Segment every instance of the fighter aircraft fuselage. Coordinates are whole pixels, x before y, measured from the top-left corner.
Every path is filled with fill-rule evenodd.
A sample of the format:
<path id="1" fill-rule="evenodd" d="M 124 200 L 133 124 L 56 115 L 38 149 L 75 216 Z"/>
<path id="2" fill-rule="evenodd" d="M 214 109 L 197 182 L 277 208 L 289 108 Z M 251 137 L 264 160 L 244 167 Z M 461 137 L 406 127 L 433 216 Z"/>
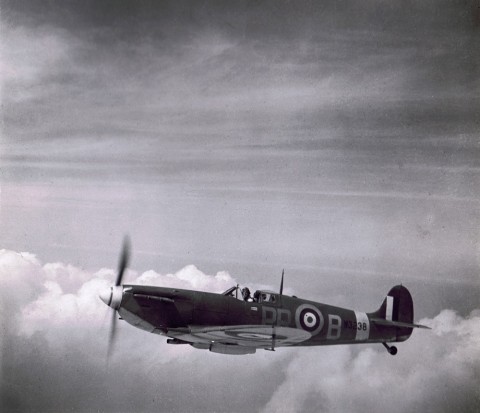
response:
<path id="1" fill-rule="evenodd" d="M 198 330 L 204 327 L 255 326 L 282 331 L 281 327 L 302 330 L 308 334 L 309 338 L 288 345 L 304 346 L 338 344 L 347 344 L 373 342 L 395 342 L 407 340 L 413 328 L 377 324 L 375 320 L 382 317 L 381 313 L 387 311 L 387 298 L 382 307 L 377 312 L 367 313 L 334 306 L 267 291 L 260 291 L 257 300 L 246 301 L 235 296 L 171 288 L 130 285 L 125 285 L 119 309 L 119 313 L 123 319 L 135 326 L 144 330 L 176 338 L 178 343 L 183 341 L 191 343 L 196 341 L 189 334 L 190 330 Z M 397 319 L 402 305 L 411 304 L 411 297 L 406 287 L 396 286 L 389 293 L 392 298 L 397 298 L 396 306 L 388 309 L 387 319 Z M 261 339 L 263 334 L 268 337 L 265 343 L 270 345 L 271 333 L 266 330 L 260 330 L 266 333 L 251 332 L 242 332 L 235 338 L 244 341 Z M 413 305 L 410 313 L 405 321 L 412 322 L 413 316 Z M 276 338 L 277 346 L 282 346 L 282 334 Z"/>
<path id="2" fill-rule="evenodd" d="M 195 348 L 225 354 L 253 354 L 257 349 L 274 350 L 278 347 L 327 345 L 381 342 L 393 356 L 398 350 L 386 343 L 404 341 L 411 335 L 413 328 L 429 328 L 413 323 L 413 302 L 409 291 L 402 285 L 395 286 L 389 292 L 378 310 L 368 313 L 342 308 L 283 294 L 283 272 L 279 292 L 257 290 L 252 297 L 248 288 L 239 289 L 237 284 L 221 294 L 181 289 L 138 285 L 122 285 L 122 279 L 129 261 L 129 242 L 127 237 L 123 246 L 118 272 L 114 286 L 100 293 L 101 300 L 113 309 L 108 354 L 110 354 L 115 338 L 117 312 L 123 320 L 141 329 L 168 337 L 167 344 L 188 344 Z"/>

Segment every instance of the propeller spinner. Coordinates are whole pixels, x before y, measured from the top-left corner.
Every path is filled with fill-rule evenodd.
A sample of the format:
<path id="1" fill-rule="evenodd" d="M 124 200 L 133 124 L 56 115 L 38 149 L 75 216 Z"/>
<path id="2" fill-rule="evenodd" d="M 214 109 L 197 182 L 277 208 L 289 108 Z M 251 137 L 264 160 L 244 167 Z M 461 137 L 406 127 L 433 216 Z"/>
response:
<path id="1" fill-rule="evenodd" d="M 110 357 L 114 344 L 116 333 L 116 323 L 117 317 L 116 310 L 119 309 L 123 293 L 123 288 L 121 284 L 124 273 L 128 265 L 130 254 L 130 242 L 128 237 L 125 237 L 123 243 L 115 285 L 99 293 L 100 299 L 107 305 L 113 309 L 110 327 L 109 341 L 108 348 L 107 357 Z"/>

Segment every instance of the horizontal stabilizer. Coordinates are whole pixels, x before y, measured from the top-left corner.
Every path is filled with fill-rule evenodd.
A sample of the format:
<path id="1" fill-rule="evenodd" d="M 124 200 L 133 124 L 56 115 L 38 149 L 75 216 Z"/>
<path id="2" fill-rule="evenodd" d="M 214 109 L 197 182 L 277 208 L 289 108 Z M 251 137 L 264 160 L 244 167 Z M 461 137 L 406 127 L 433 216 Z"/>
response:
<path id="1" fill-rule="evenodd" d="M 413 328 L 418 328 L 431 329 L 430 327 L 423 325 L 411 323 L 396 321 L 387 320 L 385 319 L 373 318 L 369 320 L 374 324 L 391 327 Z"/>

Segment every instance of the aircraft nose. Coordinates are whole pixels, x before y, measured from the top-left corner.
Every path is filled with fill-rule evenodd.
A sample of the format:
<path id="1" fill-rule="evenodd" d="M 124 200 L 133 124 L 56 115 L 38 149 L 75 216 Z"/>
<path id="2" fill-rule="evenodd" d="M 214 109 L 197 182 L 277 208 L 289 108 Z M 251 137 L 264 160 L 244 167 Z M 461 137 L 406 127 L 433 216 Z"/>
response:
<path id="1" fill-rule="evenodd" d="M 99 296 L 102 301 L 107 305 L 112 308 L 118 310 L 121 304 L 123 295 L 123 286 L 114 286 L 100 292 Z"/>
<path id="2" fill-rule="evenodd" d="M 107 306 L 110 306 L 112 298 L 112 289 L 110 286 L 110 288 L 103 290 L 100 292 L 99 297 Z"/>

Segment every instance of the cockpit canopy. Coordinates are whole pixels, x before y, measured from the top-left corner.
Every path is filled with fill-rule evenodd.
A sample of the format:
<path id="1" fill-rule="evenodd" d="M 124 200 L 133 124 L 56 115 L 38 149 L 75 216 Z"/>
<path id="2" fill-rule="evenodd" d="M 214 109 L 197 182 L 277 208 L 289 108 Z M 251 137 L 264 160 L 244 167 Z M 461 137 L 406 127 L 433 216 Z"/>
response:
<path id="1" fill-rule="evenodd" d="M 231 296 L 242 301 L 263 303 L 266 302 L 273 303 L 277 302 L 278 298 L 278 293 L 266 290 L 257 290 L 251 297 L 250 291 L 248 287 L 244 287 L 242 288 L 238 285 L 228 288 L 225 292 L 221 293 L 226 296 Z"/>
<path id="2" fill-rule="evenodd" d="M 243 300 L 242 294 L 241 293 L 241 289 L 239 285 L 235 285 L 237 286 L 233 286 L 222 293 L 222 295 L 229 296 L 231 296 L 238 299 Z"/>
<path id="3" fill-rule="evenodd" d="M 274 292 L 257 290 L 254 295 L 254 301 L 259 302 L 267 302 L 274 303 L 278 300 L 277 299 L 278 294 Z"/>

